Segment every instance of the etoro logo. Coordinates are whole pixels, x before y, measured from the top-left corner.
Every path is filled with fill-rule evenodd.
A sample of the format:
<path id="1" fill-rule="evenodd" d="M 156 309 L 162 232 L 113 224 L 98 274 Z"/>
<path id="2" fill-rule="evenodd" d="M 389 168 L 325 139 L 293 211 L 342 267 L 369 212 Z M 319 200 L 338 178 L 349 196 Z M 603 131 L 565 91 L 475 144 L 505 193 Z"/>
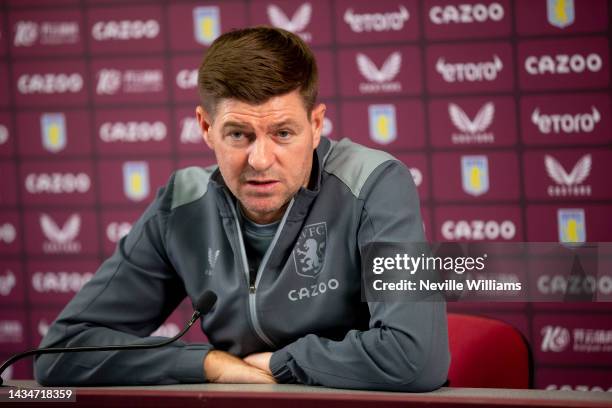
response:
<path id="1" fill-rule="evenodd" d="M 401 92 L 401 82 L 393 81 L 400 71 L 402 63 L 402 56 L 399 51 L 395 51 L 388 56 L 380 69 L 376 66 L 368 56 L 362 53 L 357 53 L 356 58 L 356 63 L 360 73 L 368 82 L 359 84 L 359 90 L 363 93 L 392 92 Z"/>
<path id="2" fill-rule="evenodd" d="M 483 23 L 489 21 L 497 22 L 502 20 L 504 16 L 504 9 L 501 4 L 494 2 L 487 5 L 481 3 L 473 4 L 465 4 L 438 6 L 432 7 L 429 12 L 429 17 L 432 23 L 438 25 L 455 23 L 458 24 Z"/>
<path id="3" fill-rule="evenodd" d="M 474 241 L 495 240 L 499 239 L 510 240 L 514 238 L 516 234 L 516 227 L 512 221 L 506 220 L 500 222 L 493 220 L 456 220 L 458 221 L 448 220 L 442 223 L 441 232 L 444 239 L 453 241 L 462 239 Z"/>
<path id="4" fill-rule="evenodd" d="M 350 25 L 352 31 L 358 33 L 371 32 L 399 31 L 404 27 L 404 23 L 410 18 L 410 14 L 406 8 L 400 4 L 398 12 L 374 13 L 355 14 L 352 8 L 347 9 L 344 14 L 344 21 Z"/>
<path id="5" fill-rule="evenodd" d="M 588 133 L 593 132 L 596 124 L 600 122 L 601 116 L 596 107 L 592 106 L 591 112 L 574 114 L 564 113 L 566 114 L 544 114 L 540 112 L 540 108 L 536 107 L 532 113 L 531 118 L 532 123 L 537 126 L 540 132 L 546 134 L 553 133 L 558 134 L 563 133 L 567 134 L 583 132 Z"/>
<path id="6" fill-rule="evenodd" d="M 300 35 L 304 41 L 309 42 L 312 38 L 312 34 L 304 31 L 311 21 L 312 11 L 312 6 L 309 2 L 304 3 L 296 10 L 291 19 L 290 20 L 281 8 L 273 4 L 268 5 L 267 10 L 267 14 L 270 22 L 273 26 L 287 30 Z"/>
<path id="7" fill-rule="evenodd" d="M 148 20 L 132 20 L 110 21 L 100 21 L 95 23 L 92 28 L 92 37 L 97 41 L 119 40 L 120 41 L 146 39 L 152 39 L 158 36 L 160 31 L 160 26 L 158 22 L 152 18 Z"/>
<path id="8" fill-rule="evenodd" d="M 445 82 L 453 83 L 458 82 L 474 82 L 495 81 L 502 70 L 504 66 L 500 58 L 494 54 L 491 61 L 447 63 L 443 57 L 438 58 L 435 69 L 443 78 Z"/>
<path id="9" fill-rule="evenodd" d="M 80 233 L 81 225 L 81 218 L 79 214 L 75 213 L 70 216 L 60 229 L 52 217 L 43 213 L 39 219 L 42 232 L 47 239 L 43 244 L 43 251 L 48 254 L 63 253 L 78 253 L 81 249 L 81 243 L 75 240 Z"/>
<path id="10" fill-rule="evenodd" d="M 495 112 L 495 105 L 491 102 L 487 102 L 480 109 L 472 121 L 461 108 L 457 104 L 450 103 L 448 107 L 449 116 L 453 124 L 461 133 L 453 133 L 451 137 L 454 144 L 473 143 L 471 142 L 482 143 L 492 143 L 494 140 L 494 135 L 490 132 L 485 132 L 490 126 L 494 118 Z"/>
<path id="11" fill-rule="evenodd" d="M 106 229 L 106 236 L 109 241 L 113 243 L 116 243 L 122 238 L 128 234 L 132 227 L 132 224 L 128 222 L 110 222 Z"/>
<path id="12" fill-rule="evenodd" d="M 555 326 L 547 325 L 541 329 L 541 333 L 543 337 L 541 344 L 541 351 L 546 352 L 561 352 L 565 350 L 570 343 L 571 339 L 569 330 L 561 326 Z"/>
<path id="13" fill-rule="evenodd" d="M 547 173 L 551 179 L 558 184 L 555 186 L 549 186 L 547 190 L 550 197 L 587 196 L 591 195 L 591 186 L 582 184 L 589 175 L 591 171 L 592 163 L 592 156 L 586 153 L 574 166 L 569 174 L 565 170 L 563 166 L 553 157 L 546 154 L 544 160 Z"/>
<path id="14" fill-rule="evenodd" d="M 526 58 L 524 64 L 524 68 L 529 75 L 543 75 L 550 74 L 555 75 L 576 74 L 580 74 L 584 72 L 599 72 L 603 66 L 603 61 L 600 55 L 595 53 L 591 53 L 585 56 L 581 54 L 562 54 L 537 56 L 531 55 Z"/>

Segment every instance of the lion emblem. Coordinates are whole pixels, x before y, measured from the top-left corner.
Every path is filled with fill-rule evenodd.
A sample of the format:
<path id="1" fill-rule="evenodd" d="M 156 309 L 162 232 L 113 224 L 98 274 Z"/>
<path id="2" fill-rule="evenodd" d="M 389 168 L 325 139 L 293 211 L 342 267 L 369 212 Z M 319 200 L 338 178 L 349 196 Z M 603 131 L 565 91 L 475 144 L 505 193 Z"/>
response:
<path id="1" fill-rule="evenodd" d="M 301 233 L 294 251 L 294 259 L 297 273 L 302 276 L 314 278 L 319 274 L 324 264 L 327 233 L 326 222 L 305 226 Z"/>

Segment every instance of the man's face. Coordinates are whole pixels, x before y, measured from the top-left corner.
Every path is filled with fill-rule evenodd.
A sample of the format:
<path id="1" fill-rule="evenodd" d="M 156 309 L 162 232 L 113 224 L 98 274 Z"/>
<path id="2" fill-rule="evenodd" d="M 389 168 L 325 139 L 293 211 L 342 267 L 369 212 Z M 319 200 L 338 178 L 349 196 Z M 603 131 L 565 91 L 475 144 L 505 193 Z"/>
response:
<path id="1" fill-rule="evenodd" d="M 288 203 L 299 189 L 307 186 L 311 172 L 313 151 L 319 144 L 325 110 L 325 106 L 320 104 L 312 110 L 310 121 L 299 92 L 296 90 L 289 93 L 271 98 L 262 104 L 254 105 L 233 99 L 223 99 L 217 105 L 213 118 L 200 106 L 195 111 L 206 143 L 214 152 L 221 173 L 228 187 L 240 203 L 246 215 L 255 222 L 265 224 L 280 219 Z"/>

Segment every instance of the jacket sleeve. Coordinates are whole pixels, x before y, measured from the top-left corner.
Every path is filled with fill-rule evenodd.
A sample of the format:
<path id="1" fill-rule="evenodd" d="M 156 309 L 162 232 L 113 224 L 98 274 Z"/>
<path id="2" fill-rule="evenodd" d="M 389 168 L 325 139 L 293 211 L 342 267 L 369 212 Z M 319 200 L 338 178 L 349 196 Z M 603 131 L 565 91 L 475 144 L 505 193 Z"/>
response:
<path id="1" fill-rule="evenodd" d="M 170 198 L 167 190 L 161 193 L 133 226 L 129 234 L 120 241 L 114 254 L 102 264 L 93 277 L 66 306 L 51 326 L 41 343 L 41 347 L 62 347 L 157 343 L 163 341 L 163 337 L 148 337 L 168 316 L 186 296 L 184 285 L 171 265 L 165 250 L 166 223 L 169 215 L 164 204 Z M 147 350 L 105 351 L 40 355 L 35 361 L 34 368 L 35 378 L 40 384 L 50 386 L 166 384 L 189 382 L 204 382 L 203 361 L 211 346 L 207 344 L 187 344 L 177 341 L 165 347 Z M 168 189 L 173 189 L 170 182 Z"/>
<path id="2" fill-rule="evenodd" d="M 368 302 L 370 312 L 369 329 L 364 331 L 350 330 L 341 341 L 334 341 L 311 334 L 299 339 L 274 353 L 270 363 L 272 373 L 279 382 L 294 382 L 340 388 L 415 392 L 428 391 L 441 387 L 446 380 L 450 361 L 448 342 L 445 301 L 441 298 L 400 303 L 396 302 Z M 358 234 L 360 252 L 370 242 L 425 242 L 417 193 L 409 171 L 403 164 L 393 161 L 384 164 L 371 175 L 360 196 L 364 203 Z"/>

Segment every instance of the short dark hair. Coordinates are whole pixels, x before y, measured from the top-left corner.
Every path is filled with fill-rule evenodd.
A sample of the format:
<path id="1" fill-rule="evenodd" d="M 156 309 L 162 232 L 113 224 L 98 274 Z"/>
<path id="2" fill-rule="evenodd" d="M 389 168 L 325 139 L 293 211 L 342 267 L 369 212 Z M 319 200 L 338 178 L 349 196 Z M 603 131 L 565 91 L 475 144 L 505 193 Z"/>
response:
<path id="1" fill-rule="evenodd" d="M 306 111 L 310 115 L 316 101 L 318 90 L 318 72 L 314 54 L 299 36 L 283 29 L 261 26 L 230 31 L 218 37 L 207 51 L 198 71 L 198 85 L 202 105 L 212 116 L 218 102 L 225 98 L 231 98 L 254 104 L 260 104 L 272 97 L 284 94 L 298 89 L 302 97 Z"/>

